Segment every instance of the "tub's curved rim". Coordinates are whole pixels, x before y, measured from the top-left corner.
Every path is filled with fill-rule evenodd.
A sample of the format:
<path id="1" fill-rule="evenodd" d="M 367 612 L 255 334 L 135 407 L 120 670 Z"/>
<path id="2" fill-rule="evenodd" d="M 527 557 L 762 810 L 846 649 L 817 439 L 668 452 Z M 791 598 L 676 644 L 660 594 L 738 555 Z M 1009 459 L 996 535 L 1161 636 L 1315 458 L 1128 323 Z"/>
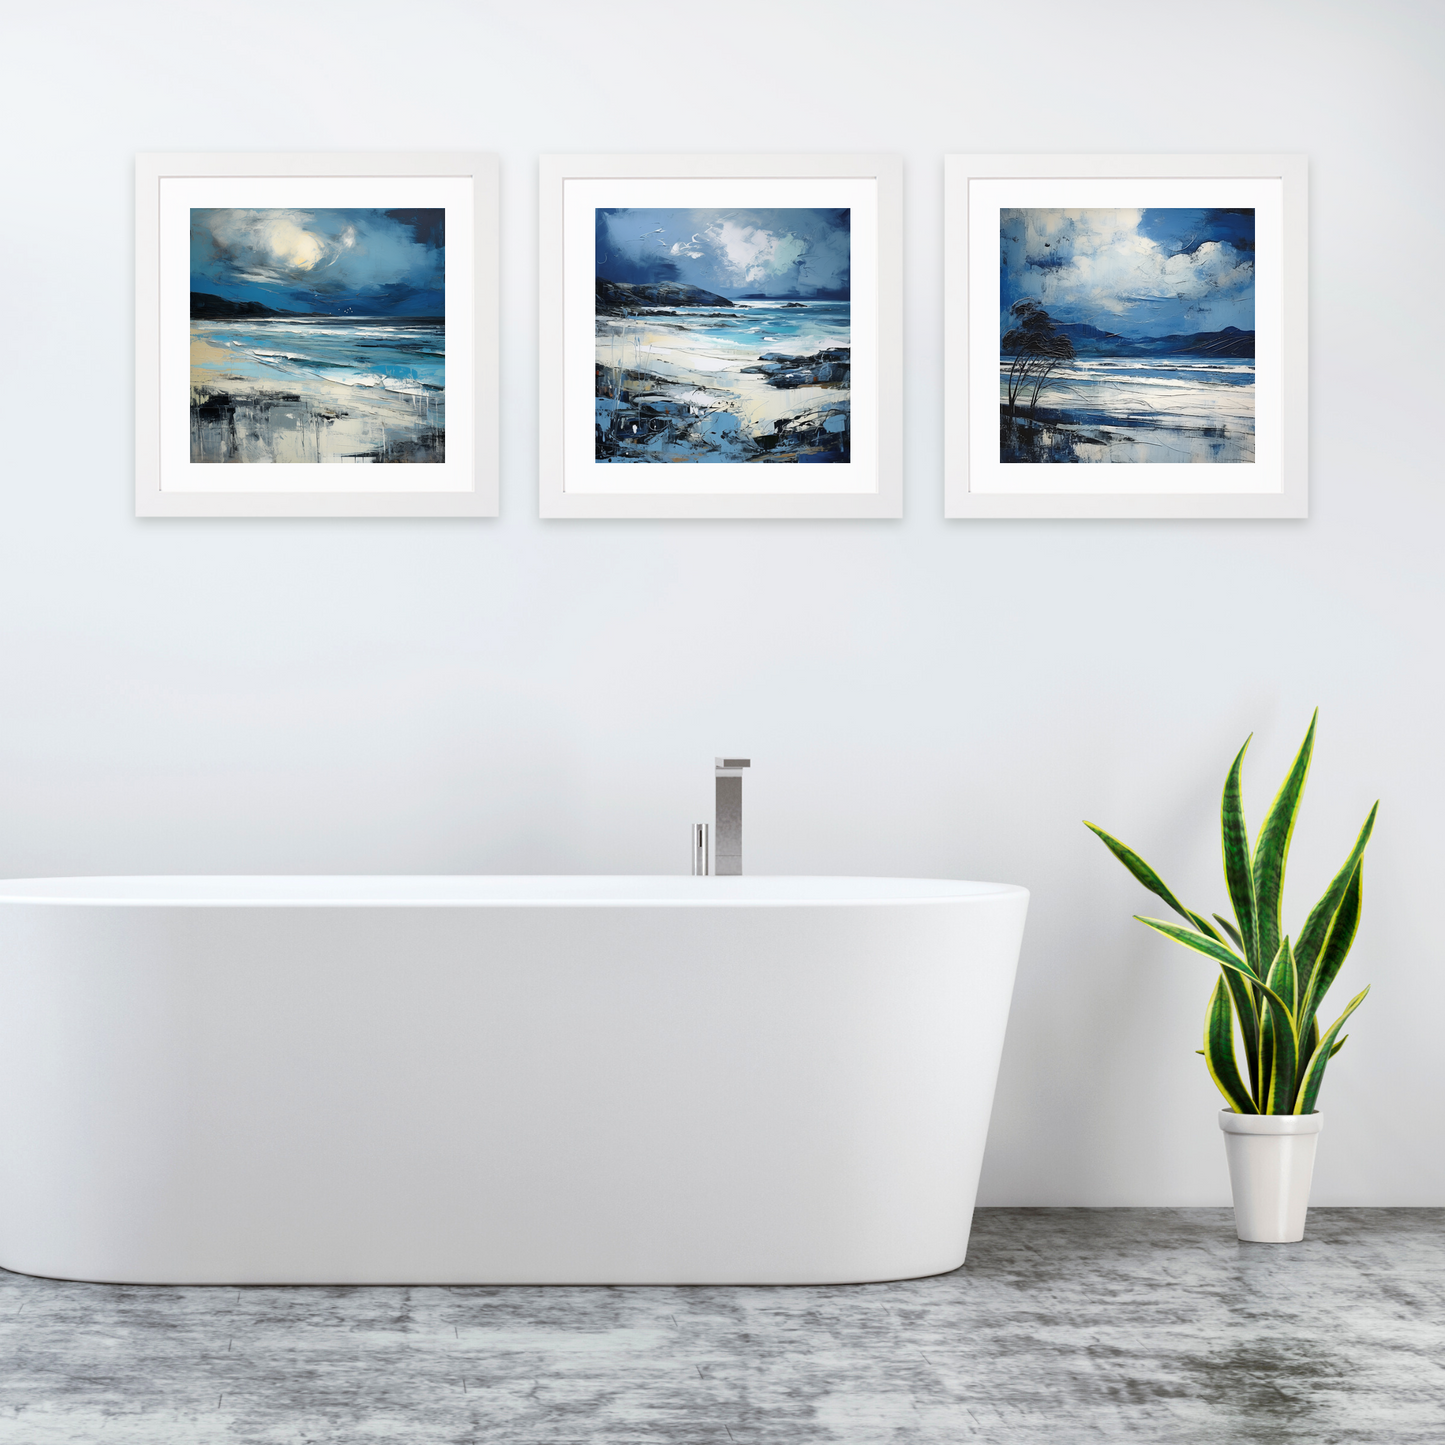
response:
<path id="1" fill-rule="evenodd" d="M 866 906 L 996 901 L 1030 896 L 1022 886 L 969 880 L 837 875 L 746 875 L 739 877 L 697 877 L 669 875 L 336 874 L 338 875 L 108 875 L 0 880 L 0 906 L 17 904 L 80 907 L 530 907 Z"/>

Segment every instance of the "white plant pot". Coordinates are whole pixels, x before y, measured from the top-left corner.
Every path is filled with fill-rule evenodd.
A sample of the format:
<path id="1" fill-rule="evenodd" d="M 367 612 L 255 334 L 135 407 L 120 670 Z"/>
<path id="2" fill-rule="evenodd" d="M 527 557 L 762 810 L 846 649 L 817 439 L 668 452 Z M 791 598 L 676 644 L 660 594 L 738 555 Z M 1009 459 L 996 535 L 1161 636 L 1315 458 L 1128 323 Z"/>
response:
<path id="1" fill-rule="evenodd" d="M 1246 1115 L 1222 1109 L 1218 1120 L 1224 1135 L 1232 1186 L 1237 1234 L 1240 1240 L 1255 1242 L 1297 1242 L 1303 1239 L 1318 1137 L 1323 1121 L 1319 1112 L 1303 1115 Z"/>

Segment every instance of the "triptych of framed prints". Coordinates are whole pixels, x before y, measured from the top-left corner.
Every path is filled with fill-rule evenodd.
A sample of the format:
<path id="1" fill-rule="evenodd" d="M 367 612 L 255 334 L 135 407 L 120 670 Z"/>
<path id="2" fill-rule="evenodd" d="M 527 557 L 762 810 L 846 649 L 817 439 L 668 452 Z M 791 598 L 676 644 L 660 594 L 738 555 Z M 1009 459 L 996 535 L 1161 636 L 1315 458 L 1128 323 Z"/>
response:
<path id="1" fill-rule="evenodd" d="M 903 515 L 903 184 L 899 159 L 872 155 L 564 156 L 541 158 L 539 512 L 546 518 L 895 518 Z M 1302 517 L 1307 515 L 1307 163 L 1299 156 L 957 156 L 946 157 L 943 289 L 946 517 Z M 488 154 L 388 155 L 143 155 L 137 161 L 137 512 L 141 516 L 497 516 L 500 425 L 498 161 Z"/>

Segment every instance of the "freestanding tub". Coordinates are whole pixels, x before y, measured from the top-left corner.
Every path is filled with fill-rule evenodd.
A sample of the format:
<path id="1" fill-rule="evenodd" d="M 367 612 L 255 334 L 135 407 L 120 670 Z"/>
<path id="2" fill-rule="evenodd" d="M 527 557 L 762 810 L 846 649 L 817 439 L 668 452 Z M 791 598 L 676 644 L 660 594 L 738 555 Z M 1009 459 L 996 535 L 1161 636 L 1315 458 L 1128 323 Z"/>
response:
<path id="1" fill-rule="evenodd" d="M 1028 897 L 1024 888 L 957 881 L 773 877 L 172 877 L 0 882 L 0 1266 L 25 1273 L 110 1283 L 837 1283 L 906 1278 L 948 1271 L 963 1263 Z"/>

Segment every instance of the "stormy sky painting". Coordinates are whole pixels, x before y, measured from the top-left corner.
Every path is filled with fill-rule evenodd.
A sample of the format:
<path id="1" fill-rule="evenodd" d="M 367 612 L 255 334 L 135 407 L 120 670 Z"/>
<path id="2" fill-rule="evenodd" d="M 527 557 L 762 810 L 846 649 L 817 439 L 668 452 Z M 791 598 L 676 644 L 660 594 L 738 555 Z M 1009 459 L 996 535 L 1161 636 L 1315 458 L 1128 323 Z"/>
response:
<path id="1" fill-rule="evenodd" d="M 767 209 L 597 208 L 595 214 L 596 354 L 596 461 L 615 463 L 846 463 L 850 460 L 851 286 L 851 213 L 847 208 Z"/>
<path id="2" fill-rule="evenodd" d="M 850 212 L 846 209 L 597 209 L 596 214 L 597 277 L 620 283 L 678 282 L 699 287 L 726 297 L 749 295 L 848 300 L 851 258 Z"/>
<path id="3" fill-rule="evenodd" d="M 1007 463 L 1249 463 L 1255 459 L 1255 212 L 1251 209 L 1160 208 L 1094 209 L 1001 208 L 1000 213 L 1000 460 Z"/>
<path id="4" fill-rule="evenodd" d="M 331 315 L 444 317 L 445 255 L 444 210 L 284 209 L 246 210 L 199 208 L 191 210 L 191 290 L 232 301 L 261 303 L 279 311 Z"/>
<path id="5" fill-rule="evenodd" d="M 445 209 L 316 208 L 193 208 L 190 213 L 191 459 L 198 462 L 285 463 L 425 463 L 445 460 Z"/>

